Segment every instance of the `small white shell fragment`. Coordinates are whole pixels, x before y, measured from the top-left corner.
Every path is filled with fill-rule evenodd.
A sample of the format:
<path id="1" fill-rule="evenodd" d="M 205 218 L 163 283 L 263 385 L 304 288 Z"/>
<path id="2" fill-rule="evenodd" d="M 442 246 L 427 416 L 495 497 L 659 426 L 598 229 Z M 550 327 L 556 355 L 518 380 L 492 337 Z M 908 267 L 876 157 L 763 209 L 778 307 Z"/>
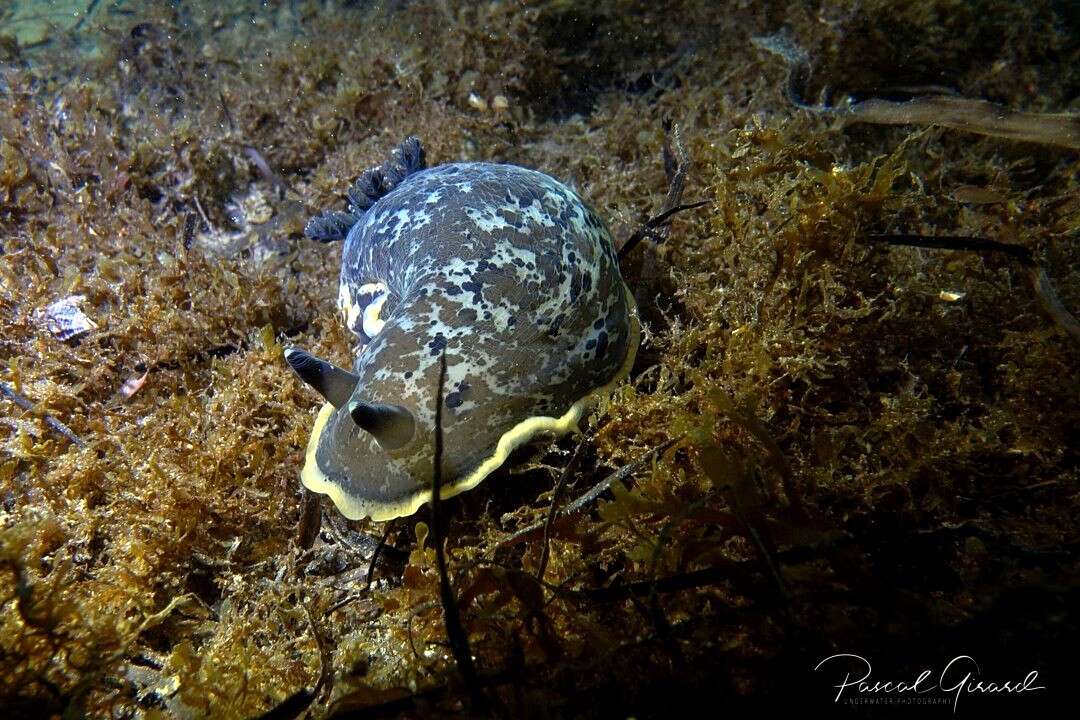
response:
<path id="1" fill-rule="evenodd" d="M 500 94 L 493 97 L 491 105 L 493 110 L 497 112 L 506 111 L 509 107 L 509 102 L 506 96 Z"/>
<path id="2" fill-rule="evenodd" d="M 960 301 L 965 297 L 966 293 L 954 291 L 943 290 L 939 292 L 938 298 L 942 301 L 952 303 Z"/>
<path id="3" fill-rule="evenodd" d="M 486 112 L 488 109 L 488 102 L 482 97 L 471 91 L 468 98 L 469 105 L 480 112 Z"/>
<path id="4" fill-rule="evenodd" d="M 138 377 L 134 376 L 127 379 L 123 384 L 120 390 L 121 397 L 129 398 L 135 394 L 145 384 L 149 370 Z"/>
<path id="5" fill-rule="evenodd" d="M 97 328 L 97 324 L 86 315 L 79 307 L 87 298 L 83 295 L 73 295 L 57 300 L 34 312 L 35 321 L 53 335 L 62 340 L 67 340 L 75 338 Z"/>

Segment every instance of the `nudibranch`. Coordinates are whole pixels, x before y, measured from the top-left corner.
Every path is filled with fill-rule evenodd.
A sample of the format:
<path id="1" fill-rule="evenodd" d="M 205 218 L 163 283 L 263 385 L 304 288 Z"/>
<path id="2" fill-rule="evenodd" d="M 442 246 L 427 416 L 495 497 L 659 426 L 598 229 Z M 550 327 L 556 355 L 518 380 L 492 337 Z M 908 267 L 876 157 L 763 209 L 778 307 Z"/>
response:
<path id="1" fill-rule="evenodd" d="M 509 164 L 462 162 L 426 167 L 421 142 L 409 137 L 381 167 L 366 171 L 348 192 L 348 212 L 330 211 L 310 220 L 304 232 L 310 238 L 326 242 L 344 239 L 338 302 L 343 319 L 358 341 L 352 370 L 337 367 L 294 347 L 284 354 L 292 369 L 327 400 L 314 423 L 300 480 L 309 490 L 328 495 L 346 518 L 384 520 L 414 514 L 432 495 L 435 398 L 439 391 L 440 356 L 445 354 L 447 370 L 443 391 L 443 457 L 441 497 L 450 497 L 474 487 L 503 463 L 513 449 L 544 434 L 558 435 L 574 430 L 588 408 L 628 376 L 641 336 L 634 301 L 622 278 L 610 233 L 603 222 L 570 187 L 541 172 Z"/>

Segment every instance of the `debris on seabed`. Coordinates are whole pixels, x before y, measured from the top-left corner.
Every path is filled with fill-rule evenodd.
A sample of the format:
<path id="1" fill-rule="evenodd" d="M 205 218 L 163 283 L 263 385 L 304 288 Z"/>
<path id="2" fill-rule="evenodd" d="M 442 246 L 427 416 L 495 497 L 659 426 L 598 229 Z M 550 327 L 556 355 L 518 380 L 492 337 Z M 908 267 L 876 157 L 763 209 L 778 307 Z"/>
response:
<path id="1" fill-rule="evenodd" d="M 120 395 L 126 399 L 131 397 L 141 389 L 145 383 L 149 373 L 148 371 L 139 376 L 132 376 L 125 381 L 121 387 L 120 391 Z"/>
<path id="2" fill-rule="evenodd" d="M 487 112 L 489 108 L 487 101 L 482 97 L 471 91 L 468 97 L 468 102 L 471 107 L 480 112 Z"/>
<path id="3" fill-rule="evenodd" d="M 34 317 L 35 321 L 59 339 L 65 341 L 77 338 L 97 328 L 99 326 L 81 310 L 80 306 L 87 298 L 83 295 L 72 295 L 53 302 L 35 312 Z"/>
<path id="4" fill-rule="evenodd" d="M 942 290 L 939 294 L 939 299 L 945 302 L 952 303 L 958 302 L 965 297 L 966 293 L 954 291 Z"/>

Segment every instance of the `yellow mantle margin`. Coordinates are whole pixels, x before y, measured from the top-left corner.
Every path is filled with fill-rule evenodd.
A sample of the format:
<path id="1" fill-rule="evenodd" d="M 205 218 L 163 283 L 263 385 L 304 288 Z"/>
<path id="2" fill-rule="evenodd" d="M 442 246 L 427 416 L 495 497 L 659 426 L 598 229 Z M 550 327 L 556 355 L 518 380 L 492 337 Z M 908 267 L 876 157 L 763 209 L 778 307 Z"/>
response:
<path id="1" fill-rule="evenodd" d="M 469 475 L 455 483 L 444 485 L 440 497 L 449 498 L 473 488 L 504 463 L 513 450 L 526 443 L 538 434 L 546 432 L 561 435 L 576 429 L 579 421 L 589 407 L 611 393 L 629 374 L 635 359 L 640 339 L 640 325 L 635 302 L 628 288 L 624 287 L 630 324 L 630 335 L 626 358 L 623 365 L 609 383 L 593 391 L 578 401 L 561 417 L 535 416 L 523 420 L 500 437 L 493 455 L 484 461 Z M 340 512 L 348 519 L 357 520 L 368 517 L 375 521 L 384 521 L 411 515 L 432 498 L 432 491 L 428 487 L 398 502 L 381 503 L 356 497 L 345 492 L 343 488 L 330 481 L 319 469 L 315 459 L 319 438 L 335 407 L 327 402 L 319 412 L 308 443 L 301 481 L 306 488 L 314 492 L 329 495 Z"/>

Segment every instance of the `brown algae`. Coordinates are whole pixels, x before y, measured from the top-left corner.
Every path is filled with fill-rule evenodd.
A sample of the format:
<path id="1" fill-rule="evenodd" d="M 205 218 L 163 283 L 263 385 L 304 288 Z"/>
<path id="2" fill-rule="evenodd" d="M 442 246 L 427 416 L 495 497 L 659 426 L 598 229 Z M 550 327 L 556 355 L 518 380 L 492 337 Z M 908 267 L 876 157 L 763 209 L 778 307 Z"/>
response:
<path id="1" fill-rule="evenodd" d="M 933 129 L 833 125 L 787 102 L 785 69 L 749 42 L 784 27 L 816 58 L 815 79 L 849 89 L 939 84 L 1025 112 L 1063 112 L 1076 93 L 1079 51 L 1049 2 L 776 3 L 458 2 L 269 4 L 230 0 L 212 5 L 103 3 L 84 24 L 41 45 L 0 42 L 0 380 L 34 404 L 28 409 L 0 398 L 0 703 L 12 716 L 251 717 L 285 706 L 317 718 L 366 707 L 372 714 L 453 715 L 468 712 L 443 625 L 435 554 L 424 514 L 391 527 L 387 557 L 368 591 L 369 537 L 382 537 L 385 526 L 327 516 L 312 550 L 297 548 L 303 456 L 317 402 L 289 373 L 281 349 L 292 343 L 346 366 L 351 343 L 336 314 L 338 249 L 303 239 L 303 223 L 404 136 L 423 136 L 432 157 L 528 164 L 572 183 L 623 240 L 659 209 L 669 188 L 662 159 L 665 121 L 678 121 L 691 162 L 684 198 L 712 203 L 673 217 L 666 243 L 645 240 L 621 265 L 640 308 L 645 337 L 629 379 L 582 424 L 584 434 L 518 457 L 493 481 L 444 503 L 447 565 L 484 692 L 510 715 L 651 716 L 704 700 L 723 708 L 757 707 L 828 692 L 809 668 L 831 648 L 886 649 L 899 665 L 964 652 L 1011 672 L 1039 665 L 1047 685 L 1061 686 L 1078 633 L 1077 346 L 1041 309 L 1020 268 L 995 255 L 863 244 L 867 234 L 978 236 L 1029 248 L 1072 313 L 1080 306 L 1080 158 L 1071 150 Z M 42 328 L 34 312 L 71 295 L 97 327 L 65 342 Z M 553 489 L 577 442 L 584 445 L 557 503 L 563 506 L 631 463 L 596 503 L 548 522 Z M 958 191 L 991 187 L 994 202 L 961 202 Z M 79 447 L 48 425 L 52 416 L 84 441 Z"/>

